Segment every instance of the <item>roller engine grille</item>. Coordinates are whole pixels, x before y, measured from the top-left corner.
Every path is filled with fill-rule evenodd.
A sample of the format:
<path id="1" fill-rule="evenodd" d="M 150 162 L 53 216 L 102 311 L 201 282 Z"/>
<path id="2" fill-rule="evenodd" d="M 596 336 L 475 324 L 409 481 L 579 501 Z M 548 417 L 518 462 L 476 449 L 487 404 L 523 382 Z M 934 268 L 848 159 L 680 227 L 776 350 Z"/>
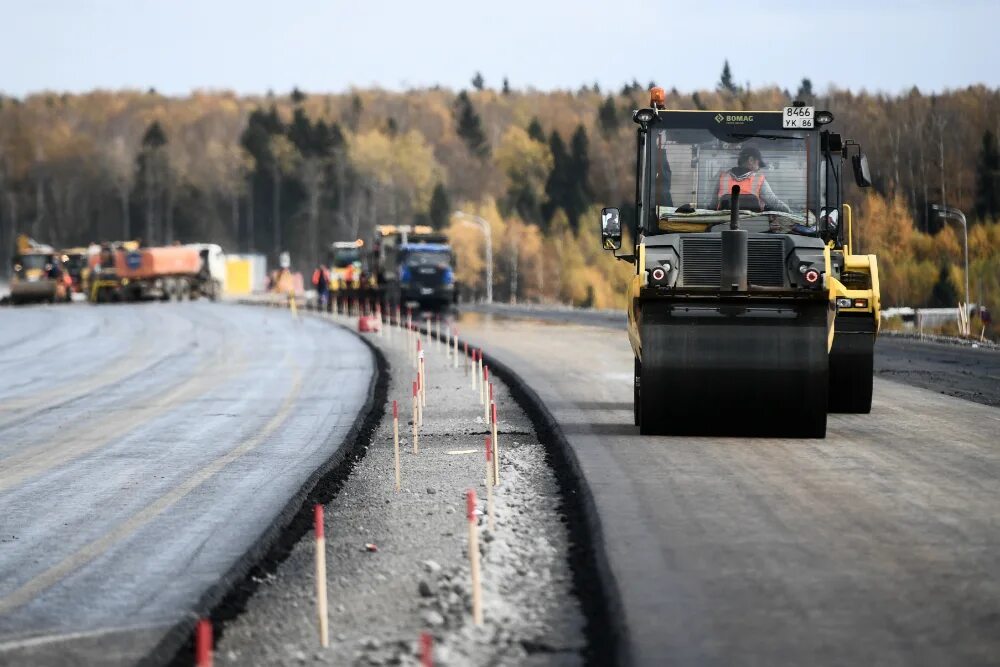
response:
<path id="1" fill-rule="evenodd" d="M 681 281 L 684 286 L 702 286 L 719 287 L 721 279 L 721 240 L 717 238 L 682 238 Z M 785 285 L 784 245 L 781 239 L 748 239 L 748 280 L 751 285 L 774 287 L 781 287 Z"/>

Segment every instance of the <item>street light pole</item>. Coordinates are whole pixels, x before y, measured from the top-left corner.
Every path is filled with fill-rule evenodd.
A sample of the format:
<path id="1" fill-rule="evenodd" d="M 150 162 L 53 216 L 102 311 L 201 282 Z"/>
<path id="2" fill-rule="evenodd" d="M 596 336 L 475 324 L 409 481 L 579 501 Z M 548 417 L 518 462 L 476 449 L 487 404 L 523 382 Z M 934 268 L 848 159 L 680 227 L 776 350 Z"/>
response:
<path id="1" fill-rule="evenodd" d="M 963 228 L 964 238 L 965 287 L 965 299 L 966 309 L 968 309 L 970 304 L 970 288 L 968 242 L 968 238 L 967 223 L 965 215 L 959 209 L 935 204 L 930 207 L 940 214 L 942 218 L 960 222 Z"/>
<path id="2" fill-rule="evenodd" d="M 492 236 L 490 223 L 481 217 L 465 213 L 461 211 L 455 211 L 453 215 L 465 219 L 461 221 L 467 225 L 477 224 L 484 235 L 485 242 L 486 284 L 486 303 L 492 304 L 493 300 L 493 259 Z"/>

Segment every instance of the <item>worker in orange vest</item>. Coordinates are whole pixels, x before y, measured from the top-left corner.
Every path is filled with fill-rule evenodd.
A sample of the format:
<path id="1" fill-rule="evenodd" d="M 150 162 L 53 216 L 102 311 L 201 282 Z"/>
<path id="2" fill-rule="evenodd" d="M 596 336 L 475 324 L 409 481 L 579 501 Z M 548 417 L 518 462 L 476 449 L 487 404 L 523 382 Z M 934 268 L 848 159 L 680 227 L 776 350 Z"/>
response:
<path id="1" fill-rule="evenodd" d="M 740 209 L 760 211 L 771 210 L 790 212 L 790 208 L 775 195 L 764 175 L 760 170 L 767 167 L 762 158 L 760 150 L 752 146 L 746 146 L 739 153 L 737 166 L 720 173 L 716 210 L 729 209 L 732 187 L 737 184 L 740 188 Z"/>
<path id="2" fill-rule="evenodd" d="M 312 284 L 316 290 L 320 307 L 324 309 L 329 298 L 330 288 L 330 273 L 328 268 L 324 265 L 320 263 L 314 271 L 312 278 Z"/>

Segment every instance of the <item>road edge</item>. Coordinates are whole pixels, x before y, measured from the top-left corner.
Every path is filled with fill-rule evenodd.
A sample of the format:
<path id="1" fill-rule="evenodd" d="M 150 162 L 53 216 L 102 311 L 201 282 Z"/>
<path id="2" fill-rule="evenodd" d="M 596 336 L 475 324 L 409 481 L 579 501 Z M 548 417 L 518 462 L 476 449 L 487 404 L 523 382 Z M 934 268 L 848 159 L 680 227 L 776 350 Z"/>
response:
<path id="1" fill-rule="evenodd" d="M 317 468 L 288 501 L 254 545 L 243 554 L 224 576 L 208 589 L 194 606 L 194 612 L 190 617 L 179 620 L 171 627 L 153 650 L 137 663 L 142 667 L 167 665 L 186 667 L 194 662 L 193 630 L 199 618 L 210 618 L 217 638 L 224 634 L 226 623 L 240 614 L 260 583 L 262 575 L 275 571 L 288 555 L 295 544 L 313 528 L 312 504 L 325 502 L 334 497 L 355 465 L 364 455 L 376 429 L 384 415 L 388 390 L 390 366 L 383 354 L 369 341 L 352 329 L 331 321 L 326 321 L 354 335 L 368 348 L 374 362 L 375 370 L 369 383 L 366 400 L 341 444 L 322 465 Z"/>
<path id="2" fill-rule="evenodd" d="M 628 650 L 628 629 L 624 622 L 624 614 L 617 584 L 604 546 L 605 542 L 601 520 L 593 495 L 575 452 L 554 416 L 534 389 L 511 367 L 484 350 L 483 358 L 490 370 L 506 383 L 514 399 L 529 418 L 546 451 L 562 497 L 566 505 L 566 523 L 571 539 L 569 558 L 574 582 L 574 590 L 579 597 L 586 621 L 587 654 L 586 664 L 596 666 L 615 664 L 626 665 L 632 662 Z"/>

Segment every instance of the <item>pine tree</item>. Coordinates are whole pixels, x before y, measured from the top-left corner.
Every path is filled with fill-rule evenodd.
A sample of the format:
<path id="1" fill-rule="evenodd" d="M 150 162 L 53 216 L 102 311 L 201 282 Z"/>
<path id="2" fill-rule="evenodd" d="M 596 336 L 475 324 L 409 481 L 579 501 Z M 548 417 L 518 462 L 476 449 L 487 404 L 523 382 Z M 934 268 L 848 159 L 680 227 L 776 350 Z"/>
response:
<path id="1" fill-rule="evenodd" d="M 570 175 L 568 180 L 571 185 L 569 191 L 570 197 L 566 204 L 566 210 L 572 227 L 574 231 L 578 230 L 580 218 L 592 201 L 592 194 L 589 184 L 590 161 L 589 156 L 589 140 L 584 125 L 579 125 L 571 138 L 570 151 Z"/>
<path id="2" fill-rule="evenodd" d="M 814 96 L 813 88 L 811 80 L 808 78 L 803 78 L 796 95 L 796 100 L 801 101 L 811 101 Z"/>
<path id="3" fill-rule="evenodd" d="M 147 129 L 142 138 L 142 146 L 146 149 L 157 149 L 165 145 L 167 141 L 165 133 L 159 121 L 153 121 Z"/>
<path id="4" fill-rule="evenodd" d="M 931 307 L 954 307 L 958 302 L 958 296 L 954 286 L 950 279 L 950 274 L 947 264 L 942 264 L 940 268 L 938 281 L 933 287 L 931 297 Z"/>
<path id="5" fill-rule="evenodd" d="M 620 126 L 620 121 L 613 97 L 609 95 L 601 105 L 598 110 L 598 122 L 602 132 L 606 137 L 615 133 Z"/>
<path id="6" fill-rule="evenodd" d="M 698 92 L 692 93 L 692 102 L 698 110 L 705 110 L 706 107 L 700 96 Z"/>
<path id="7" fill-rule="evenodd" d="M 537 142 L 544 143 L 546 139 L 543 129 L 537 117 L 533 117 L 527 129 L 527 132 L 530 138 Z"/>
<path id="8" fill-rule="evenodd" d="M 288 127 L 286 135 L 288 138 L 296 147 L 302 155 L 308 157 L 314 155 L 313 134 L 313 128 L 309 119 L 300 105 L 294 109 L 292 121 Z"/>
<path id="9" fill-rule="evenodd" d="M 144 243 L 150 245 L 167 241 L 167 236 L 172 236 L 165 226 L 165 192 L 169 166 L 163 148 L 167 142 L 166 134 L 158 121 L 152 121 L 143 135 L 141 149 L 136 159 L 136 174 L 135 183 L 136 191 L 132 198 L 133 203 L 142 211 L 145 222 L 143 238 Z"/>
<path id="10" fill-rule="evenodd" d="M 481 73 L 477 71 L 474 76 L 471 83 L 476 90 L 479 91 L 483 90 L 485 84 L 484 79 Z"/>
<path id="11" fill-rule="evenodd" d="M 457 124 L 456 132 L 464 141 L 468 149 L 475 155 L 481 158 L 489 156 L 489 148 L 479 115 L 476 112 L 466 92 L 462 91 L 457 97 L 454 111 Z"/>
<path id="12" fill-rule="evenodd" d="M 363 103 L 360 97 L 356 94 L 352 96 L 351 104 L 351 108 L 347 118 L 347 124 L 352 132 L 357 132 L 359 127 L 363 110 Z"/>
<path id="13" fill-rule="evenodd" d="M 397 122 L 394 117 L 391 116 L 387 118 L 386 125 L 386 134 L 391 137 L 395 137 L 398 133 L 398 126 Z"/>
<path id="14" fill-rule="evenodd" d="M 572 175 L 574 183 L 578 185 L 579 191 L 583 196 L 578 210 L 582 213 L 584 208 L 590 203 L 591 193 L 589 185 L 589 172 L 590 168 L 589 151 L 589 140 L 585 127 L 581 124 L 576 129 L 571 139 L 571 152 Z"/>
<path id="15" fill-rule="evenodd" d="M 433 190 L 430 202 L 428 215 L 430 224 L 434 229 L 439 230 L 443 229 L 447 226 L 451 213 L 451 208 L 448 196 L 443 184 L 438 183 Z"/>
<path id="16" fill-rule="evenodd" d="M 546 184 L 545 190 L 547 199 L 543 207 L 543 215 L 548 222 L 559 208 L 564 211 L 571 227 L 574 231 L 578 230 L 580 217 L 592 201 L 592 197 L 588 183 L 590 166 L 589 155 L 589 141 L 584 127 L 580 124 L 572 136 L 568 152 L 559 132 L 553 132 L 550 138 L 549 144 L 553 159 L 553 167 Z"/>
<path id="17" fill-rule="evenodd" d="M 559 208 L 563 208 L 565 203 L 569 198 L 569 191 L 571 187 L 569 183 L 570 158 L 563 140 L 557 131 L 553 131 L 549 139 L 549 148 L 553 158 L 553 166 L 545 185 L 546 202 L 543 204 L 542 211 L 546 223 L 551 222 L 552 217 Z"/>
<path id="18" fill-rule="evenodd" d="M 986 130 L 983 136 L 981 149 L 976 168 L 976 183 L 975 206 L 976 215 L 979 220 L 994 219 L 1000 218 L 1000 150 L 998 146 L 997 138 L 990 130 Z"/>
<path id="19" fill-rule="evenodd" d="M 502 84 L 502 95 L 509 95 L 511 92 L 511 87 L 510 89 L 508 78 L 504 76 Z"/>
<path id="20" fill-rule="evenodd" d="M 306 95 L 300 90 L 296 87 L 294 87 L 290 95 L 290 99 L 294 105 L 301 105 L 301 103 L 305 101 Z"/>
<path id="21" fill-rule="evenodd" d="M 735 82 L 733 76 L 728 60 L 725 60 L 719 83 L 717 84 L 717 88 L 720 92 L 724 92 L 735 95 L 739 93 L 739 88 Z"/>

